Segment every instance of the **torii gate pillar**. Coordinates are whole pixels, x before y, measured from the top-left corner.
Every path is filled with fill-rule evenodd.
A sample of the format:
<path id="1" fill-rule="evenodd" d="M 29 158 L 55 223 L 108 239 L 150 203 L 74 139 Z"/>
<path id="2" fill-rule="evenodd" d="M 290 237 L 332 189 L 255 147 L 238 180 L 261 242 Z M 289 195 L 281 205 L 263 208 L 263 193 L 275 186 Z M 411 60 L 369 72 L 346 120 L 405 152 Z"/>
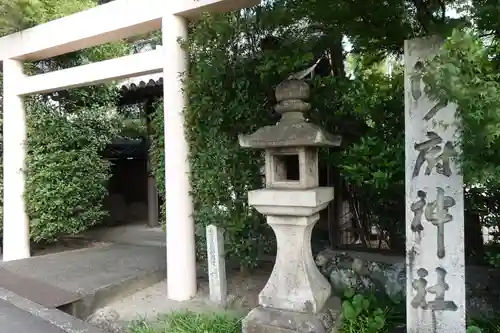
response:
<path id="1" fill-rule="evenodd" d="M 25 112 L 22 97 L 15 93 L 14 88 L 21 84 L 25 76 L 23 72 L 23 62 L 16 60 L 8 59 L 3 61 L 3 74 L 4 78 L 3 87 L 3 185 L 3 260 L 8 261 L 22 259 L 30 257 L 29 226 L 29 221 L 27 216 L 24 197 L 25 179 L 24 168 L 25 170 L 26 147 L 25 143 L 27 133 Z"/>
<path id="2" fill-rule="evenodd" d="M 164 108 L 165 174 L 167 249 L 167 275 L 168 297 L 175 300 L 185 300 L 195 296 L 197 290 L 196 275 L 195 234 L 193 216 L 193 208 L 189 178 L 190 168 L 188 157 L 188 144 L 185 136 L 183 111 L 186 105 L 186 96 L 183 90 L 183 85 L 178 74 L 187 72 L 187 55 L 177 41 L 179 37 L 183 39 L 187 37 L 187 22 L 183 17 L 168 15 L 162 19 L 163 45 L 165 63 L 164 72 Z"/>

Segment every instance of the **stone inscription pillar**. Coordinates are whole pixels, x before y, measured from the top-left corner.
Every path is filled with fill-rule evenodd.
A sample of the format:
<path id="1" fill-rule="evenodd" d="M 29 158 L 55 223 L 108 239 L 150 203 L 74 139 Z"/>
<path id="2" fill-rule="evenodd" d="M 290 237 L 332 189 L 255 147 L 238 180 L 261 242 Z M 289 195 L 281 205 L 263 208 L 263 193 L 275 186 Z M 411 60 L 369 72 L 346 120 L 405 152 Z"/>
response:
<path id="1" fill-rule="evenodd" d="M 442 43 L 436 36 L 429 38 L 405 41 L 405 132 L 406 170 L 406 235 L 407 303 L 407 333 L 426 332 L 465 332 L 464 213 L 463 178 L 456 163 L 456 158 L 460 151 L 459 143 L 460 135 L 455 105 L 430 100 L 424 91 L 425 86 L 420 73 L 427 61 L 437 54 Z"/>

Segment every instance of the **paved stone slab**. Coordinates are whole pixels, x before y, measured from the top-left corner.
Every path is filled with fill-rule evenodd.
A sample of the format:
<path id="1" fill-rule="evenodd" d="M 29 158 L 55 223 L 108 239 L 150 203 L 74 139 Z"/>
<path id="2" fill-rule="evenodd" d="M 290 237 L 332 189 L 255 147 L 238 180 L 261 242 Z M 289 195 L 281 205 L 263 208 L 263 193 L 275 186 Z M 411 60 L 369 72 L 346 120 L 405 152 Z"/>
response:
<path id="1" fill-rule="evenodd" d="M 38 280 L 67 291 L 84 295 L 92 293 L 96 290 L 109 285 L 115 284 L 119 281 L 141 275 L 149 271 L 166 271 L 166 256 L 165 249 L 160 247 L 139 246 L 114 244 L 91 248 L 64 252 L 4 263 L 0 266 L 15 274 L 29 278 Z"/>
<path id="2" fill-rule="evenodd" d="M 106 305 L 111 302 L 163 280 L 166 276 L 166 248 L 154 246 L 140 246 L 120 244 L 110 244 L 97 247 L 51 254 L 22 260 L 6 262 L 0 265 L 4 271 L 4 276 L 19 276 L 26 279 L 25 283 L 14 283 L 13 278 L 7 287 L 19 293 L 30 300 L 44 305 L 49 308 L 59 308 L 79 318 L 85 318 L 98 308 Z"/>
<path id="3" fill-rule="evenodd" d="M 28 278 L 23 275 L 15 274 L 0 266 L 0 287 L 12 291 L 21 296 L 29 299 L 48 308 L 56 308 L 66 304 L 69 304 L 81 298 L 81 295 L 77 293 L 68 291 L 36 279 Z"/>

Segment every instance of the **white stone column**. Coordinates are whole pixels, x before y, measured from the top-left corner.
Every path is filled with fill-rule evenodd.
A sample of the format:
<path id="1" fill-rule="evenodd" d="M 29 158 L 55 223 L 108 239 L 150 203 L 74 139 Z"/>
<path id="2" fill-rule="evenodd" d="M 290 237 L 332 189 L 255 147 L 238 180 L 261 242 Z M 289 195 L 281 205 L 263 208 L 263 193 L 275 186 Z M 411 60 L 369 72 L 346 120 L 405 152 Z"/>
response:
<path id="1" fill-rule="evenodd" d="M 178 38 L 187 38 L 187 22 L 183 18 L 172 15 L 166 15 L 163 19 L 162 25 L 163 35 L 163 49 L 165 53 L 164 82 L 164 121 L 165 155 L 166 219 L 167 241 L 167 275 L 168 295 L 169 299 L 181 301 L 191 299 L 196 293 L 195 229 L 194 228 L 192 199 L 190 195 L 190 185 L 189 181 L 190 169 L 188 158 L 188 144 L 185 137 L 183 111 L 186 104 L 186 97 L 184 93 L 180 75 L 187 70 L 187 54 L 178 43 Z"/>
<path id="2" fill-rule="evenodd" d="M 456 106 L 431 100 L 425 92 L 421 73 L 426 61 L 431 59 L 438 53 L 442 43 L 441 39 L 435 37 L 405 41 L 405 112 L 406 172 L 406 212 L 407 332 L 444 332 L 465 333 L 465 309 L 466 301 L 464 250 L 464 208 L 463 179 L 455 159 L 460 152 L 460 121 L 456 116 Z"/>
<path id="3" fill-rule="evenodd" d="M 25 166 L 27 132 L 26 127 L 26 117 L 22 98 L 16 94 L 15 88 L 23 84 L 23 63 L 18 60 L 3 60 L 3 184 L 4 188 L 3 197 L 3 260 L 8 261 L 26 258 L 30 257 L 29 222 L 26 212 L 24 196 L 25 182 L 24 170 Z"/>

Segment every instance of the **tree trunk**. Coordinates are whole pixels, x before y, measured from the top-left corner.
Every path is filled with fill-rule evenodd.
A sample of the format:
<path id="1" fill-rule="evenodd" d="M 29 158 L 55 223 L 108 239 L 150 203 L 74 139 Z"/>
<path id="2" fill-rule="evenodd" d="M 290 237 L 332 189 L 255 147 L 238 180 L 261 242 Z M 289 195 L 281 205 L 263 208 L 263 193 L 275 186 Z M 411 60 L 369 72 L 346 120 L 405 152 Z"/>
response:
<path id="1" fill-rule="evenodd" d="M 485 254 L 484 249 L 484 244 L 482 234 L 481 222 L 479 214 L 473 209 L 466 209 L 465 212 L 465 252 L 466 256 L 473 260 L 474 262 L 483 260 Z"/>
<path id="2" fill-rule="evenodd" d="M 344 63 L 345 59 L 343 51 L 342 38 L 342 34 L 334 38 L 333 44 L 330 50 L 330 59 L 332 70 L 332 75 L 336 77 L 343 78 L 346 76 L 345 67 Z"/>

